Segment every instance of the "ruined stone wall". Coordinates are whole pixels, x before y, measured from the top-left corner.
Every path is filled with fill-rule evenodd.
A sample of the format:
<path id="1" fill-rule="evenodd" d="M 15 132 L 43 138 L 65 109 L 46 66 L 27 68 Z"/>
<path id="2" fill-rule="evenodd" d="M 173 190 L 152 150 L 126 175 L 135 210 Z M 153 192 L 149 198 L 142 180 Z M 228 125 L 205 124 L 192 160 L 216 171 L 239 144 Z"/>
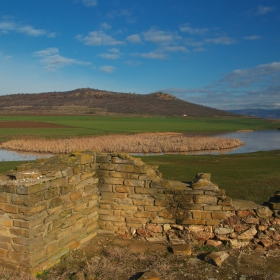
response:
<path id="1" fill-rule="evenodd" d="M 270 248 L 280 248 L 279 192 L 270 200 L 273 211 L 266 207 L 243 201 L 232 201 L 224 192 L 211 182 L 209 174 L 198 174 L 192 182 L 183 182 L 163 180 L 156 167 L 148 166 L 140 160 L 125 154 L 114 153 L 76 152 L 71 154 L 37 161 L 19 166 L 17 170 L 0 175 L 0 265 L 7 268 L 24 270 L 33 272 L 47 268 L 57 262 L 62 256 L 75 249 L 80 247 L 95 236 L 99 232 L 114 232 L 126 238 L 138 237 L 153 241 L 168 241 L 173 244 L 183 243 L 218 246 L 223 244 L 236 248 L 250 244 L 255 247 Z"/>
<path id="2" fill-rule="evenodd" d="M 84 154 L 69 156 L 64 156 L 47 160 L 38 161 L 34 164 L 28 164 L 18 167 L 16 172 L 10 172 L 0 177 L 0 265 L 6 268 L 26 270 L 31 272 L 40 270 L 48 267 L 59 261 L 60 257 L 66 254 L 71 250 L 80 246 L 95 236 L 98 228 L 98 193 L 97 184 L 95 159 L 93 155 Z"/>

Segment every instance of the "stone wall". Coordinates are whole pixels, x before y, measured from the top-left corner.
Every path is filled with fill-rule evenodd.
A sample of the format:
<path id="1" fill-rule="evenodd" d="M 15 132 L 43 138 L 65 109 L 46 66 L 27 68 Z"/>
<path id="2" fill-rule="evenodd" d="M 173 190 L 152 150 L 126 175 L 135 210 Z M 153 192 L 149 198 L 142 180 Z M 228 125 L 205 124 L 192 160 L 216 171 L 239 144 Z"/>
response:
<path id="1" fill-rule="evenodd" d="M 150 241 L 168 241 L 173 244 L 182 243 L 217 246 L 224 244 L 235 248 L 248 245 L 265 248 L 280 248 L 280 242 L 279 196 L 278 192 L 271 200 L 273 211 L 266 207 L 243 201 L 233 201 L 220 189 L 210 181 L 210 174 L 198 174 L 192 182 L 183 182 L 163 180 L 156 167 L 148 166 L 138 159 L 125 154 L 114 153 L 108 154 L 92 152 L 76 152 L 71 154 L 55 157 L 21 165 L 14 171 L 0 174 L 0 265 L 7 268 L 24 270 L 34 272 L 50 267 L 64 255 L 82 246 L 99 232 L 113 232 L 127 238 L 144 238 Z"/>

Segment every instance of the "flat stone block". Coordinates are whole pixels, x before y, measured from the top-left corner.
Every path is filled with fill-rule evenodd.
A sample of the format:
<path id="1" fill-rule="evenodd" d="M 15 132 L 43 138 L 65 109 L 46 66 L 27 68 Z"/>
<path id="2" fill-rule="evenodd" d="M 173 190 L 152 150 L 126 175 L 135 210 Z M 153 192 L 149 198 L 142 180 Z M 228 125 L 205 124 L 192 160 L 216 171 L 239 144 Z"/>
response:
<path id="1" fill-rule="evenodd" d="M 178 255 L 186 256 L 190 256 L 192 254 L 192 250 L 190 245 L 186 244 L 179 244 L 171 246 L 172 253 Z"/>

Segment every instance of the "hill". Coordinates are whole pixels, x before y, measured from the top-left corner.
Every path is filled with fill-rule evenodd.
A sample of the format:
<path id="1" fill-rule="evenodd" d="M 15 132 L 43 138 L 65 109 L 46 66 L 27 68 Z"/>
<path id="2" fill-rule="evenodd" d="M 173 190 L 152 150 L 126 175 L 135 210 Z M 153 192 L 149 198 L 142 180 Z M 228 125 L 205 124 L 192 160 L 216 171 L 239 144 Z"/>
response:
<path id="1" fill-rule="evenodd" d="M 27 94 L 16 94 L 0 96 L 0 113 L 8 114 L 24 114 L 36 113 L 45 114 L 133 114 L 164 115 L 174 116 L 178 115 L 197 116 L 231 116 L 236 114 L 229 112 L 220 110 L 199 105 L 184 101 L 177 98 L 170 94 L 159 92 L 148 94 L 119 93 L 102 90 L 85 88 L 62 92 L 51 92 Z"/>

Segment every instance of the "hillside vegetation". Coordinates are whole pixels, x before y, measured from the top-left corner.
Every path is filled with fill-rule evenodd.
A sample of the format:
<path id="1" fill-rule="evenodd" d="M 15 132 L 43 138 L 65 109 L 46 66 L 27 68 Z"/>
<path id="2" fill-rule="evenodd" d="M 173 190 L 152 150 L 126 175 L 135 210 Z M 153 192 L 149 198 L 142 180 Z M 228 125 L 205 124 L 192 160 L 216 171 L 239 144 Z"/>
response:
<path id="1" fill-rule="evenodd" d="M 16 94 L 0 96 L 0 112 L 7 114 L 25 114 L 29 113 L 60 114 L 96 114 L 100 115 L 105 114 L 140 114 L 174 116 L 182 115 L 193 116 L 231 116 L 236 115 L 233 113 L 215 109 L 187 102 L 179 99 L 170 94 L 159 92 L 148 94 L 120 93 L 87 88 L 63 92 L 53 92 L 26 94 Z"/>

